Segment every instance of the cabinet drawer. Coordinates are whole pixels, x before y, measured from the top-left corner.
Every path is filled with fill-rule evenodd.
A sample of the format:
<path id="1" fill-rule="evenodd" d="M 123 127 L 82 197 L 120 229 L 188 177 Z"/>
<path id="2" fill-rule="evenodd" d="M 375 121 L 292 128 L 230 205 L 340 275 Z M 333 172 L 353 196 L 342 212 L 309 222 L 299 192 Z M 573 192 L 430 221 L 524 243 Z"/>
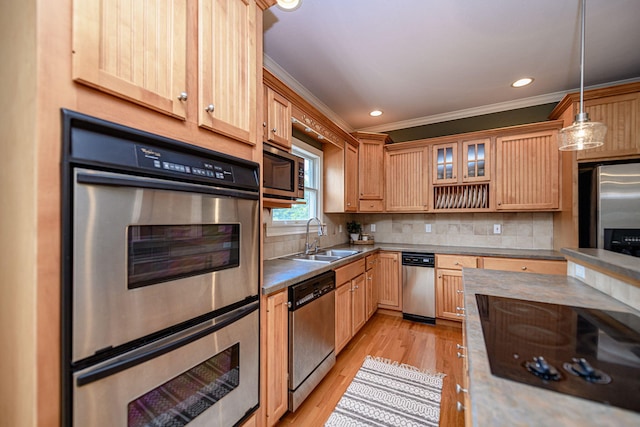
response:
<path id="1" fill-rule="evenodd" d="M 535 260 L 529 259 L 507 258 L 488 257 L 483 259 L 484 268 L 487 269 L 524 272 L 546 274 L 566 275 L 566 261 L 556 260 Z"/>
<path id="2" fill-rule="evenodd" d="M 360 200 L 359 203 L 359 211 L 364 212 L 379 212 L 383 211 L 383 204 L 382 200 Z"/>
<path id="3" fill-rule="evenodd" d="M 363 257 L 362 259 L 341 267 L 335 269 L 335 274 L 336 286 L 339 286 L 365 272 L 365 260 Z"/>
<path id="4" fill-rule="evenodd" d="M 460 270 L 464 267 L 471 268 L 477 268 L 477 257 L 473 256 L 455 255 L 436 255 L 436 268 L 442 268 L 449 269 Z"/>
<path id="5" fill-rule="evenodd" d="M 378 260 L 378 255 L 377 253 L 375 254 L 366 256 L 365 261 L 366 270 L 368 271 L 374 267 Z"/>

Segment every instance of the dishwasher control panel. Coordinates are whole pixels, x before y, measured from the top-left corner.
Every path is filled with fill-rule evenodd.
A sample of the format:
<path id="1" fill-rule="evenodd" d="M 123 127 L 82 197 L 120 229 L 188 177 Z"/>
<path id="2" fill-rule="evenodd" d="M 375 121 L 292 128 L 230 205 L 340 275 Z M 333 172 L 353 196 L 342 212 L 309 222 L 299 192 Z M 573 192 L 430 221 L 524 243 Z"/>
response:
<path id="1" fill-rule="evenodd" d="M 289 310 L 293 311 L 335 290 L 335 271 L 330 271 L 289 287 Z"/>
<path id="2" fill-rule="evenodd" d="M 402 265 L 418 266 L 423 267 L 435 267 L 435 254 L 431 253 L 402 252 Z"/>

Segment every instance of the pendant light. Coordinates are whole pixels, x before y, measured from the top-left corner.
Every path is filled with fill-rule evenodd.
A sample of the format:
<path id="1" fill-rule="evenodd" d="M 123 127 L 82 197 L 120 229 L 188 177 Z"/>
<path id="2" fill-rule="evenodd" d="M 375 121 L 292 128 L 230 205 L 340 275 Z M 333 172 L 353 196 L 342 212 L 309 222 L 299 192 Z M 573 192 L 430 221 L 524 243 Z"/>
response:
<path id="1" fill-rule="evenodd" d="M 604 140 L 607 128 L 603 123 L 589 121 L 588 113 L 584 112 L 584 62 L 585 40 L 585 4 L 586 0 L 582 0 L 581 17 L 581 63 L 580 68 L 581 72 L 579 112 L 575 117 L 574 123 L 570 126 L 561 129 L 559 133 L 560 143 L 559 149 L 565 151 L 572 151 L 598 147 L 604 144 Z"/>

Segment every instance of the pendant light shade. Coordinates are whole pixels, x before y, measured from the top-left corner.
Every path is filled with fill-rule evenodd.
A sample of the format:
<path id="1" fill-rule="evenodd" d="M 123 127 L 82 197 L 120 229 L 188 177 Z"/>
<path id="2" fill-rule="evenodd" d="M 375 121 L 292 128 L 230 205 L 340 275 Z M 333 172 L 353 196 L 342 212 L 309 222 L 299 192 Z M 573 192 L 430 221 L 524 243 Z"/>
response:
<path id="1" fill-rule="evenodd" d="M 573 124 L 560 130 L 559 134 L 560 144 L 559 149 L 565 151 L 593 148 L 603 145 L 607 128 L 603 123 L 590 121 L 588 115 L 584 110 L 584 69 L 585 23 L 585 4 L 586 0 L 582 0 L 581 15 L 581 66 L 580 101 L 579 105 L 580 111 L 576 116 Z"/>

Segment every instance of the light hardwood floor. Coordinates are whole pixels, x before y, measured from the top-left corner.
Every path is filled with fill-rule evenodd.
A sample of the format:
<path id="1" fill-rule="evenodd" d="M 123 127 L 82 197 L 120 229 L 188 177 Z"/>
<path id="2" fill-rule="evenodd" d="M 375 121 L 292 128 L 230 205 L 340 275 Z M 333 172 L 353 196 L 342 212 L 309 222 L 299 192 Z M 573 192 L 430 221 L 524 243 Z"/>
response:
<path id="1" fill-rule="evenodd" d="M 440 426 L 450 427 L 459 427 L 464 425 L 464 414 L 456 411 L 456 402 L 463 399 L 457 396 L 455 390 L 456 383 L 462 384 L 462 361 L 457 356 L 456 344 L 462 343 L 461 328 L 453 326 L 429 325 L 404 320 L 399 316 L 377 313 L 370 320 L 338 355 L 336 364 L 319 385 L 295 413 L 287 412 L 276 426 L 322 426 L 333 410 L 367 355 L 378 356 L 432 371 L 445 373 L 442 394 L 440 420 Z"/>

